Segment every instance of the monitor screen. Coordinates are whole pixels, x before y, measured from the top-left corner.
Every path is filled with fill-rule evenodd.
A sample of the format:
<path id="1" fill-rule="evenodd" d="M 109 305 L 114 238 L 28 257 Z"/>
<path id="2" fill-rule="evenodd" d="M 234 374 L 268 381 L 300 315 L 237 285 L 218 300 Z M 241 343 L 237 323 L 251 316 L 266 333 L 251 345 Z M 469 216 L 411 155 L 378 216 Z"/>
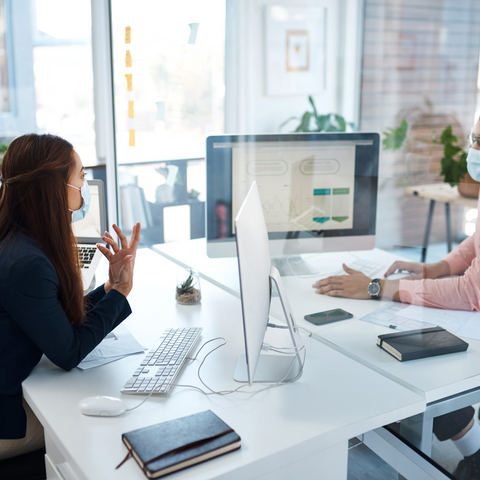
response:
<path id="1" fill-rule="evenodd" d="M 356 250 L 374 247 L 378 173 L 379 136 L 375 133 L 318 133 L 314 134 L 244 135 L 211 136 L 207 138 L 207 253 L 211 256 L 234 256 L 234 219 L 253 181 L 257 182 L 266 221 L 272 255 L 285 255 L 337 250 Z"/>

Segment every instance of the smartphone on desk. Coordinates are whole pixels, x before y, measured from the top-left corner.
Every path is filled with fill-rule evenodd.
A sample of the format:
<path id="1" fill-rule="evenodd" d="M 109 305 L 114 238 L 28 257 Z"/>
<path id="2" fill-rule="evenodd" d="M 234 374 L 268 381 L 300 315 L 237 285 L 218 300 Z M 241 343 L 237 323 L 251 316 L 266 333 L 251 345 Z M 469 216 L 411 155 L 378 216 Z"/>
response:
<path id="1" fill-rule="evenodd" d="M 353 318 L 353 314 L 349 313 L 342 309 L 341 308 L 320 312 L 315 313 L 303 316 L 306 320 L 315 325 L 323 325 L 346 319 Z"/>

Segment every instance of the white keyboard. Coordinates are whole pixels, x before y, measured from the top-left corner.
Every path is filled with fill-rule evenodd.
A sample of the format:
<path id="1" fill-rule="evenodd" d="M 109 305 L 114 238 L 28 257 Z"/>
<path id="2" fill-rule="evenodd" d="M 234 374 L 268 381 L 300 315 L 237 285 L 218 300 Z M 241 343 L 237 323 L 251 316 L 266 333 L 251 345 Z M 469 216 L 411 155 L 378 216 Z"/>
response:
<path id="1" fill-rule="evenodd" d="M 128 394 L 148 394 L 154 390 L 154 394 L 167 394 L 189 355 L 193 350 L 201 335 L 202 328 L 192 328 L 185 328 L 169 329 L 165 330 L 154 348 L 149 351 L 132 376 L 126 383 L 124 387 L 121 391 Z"/>
<path id="2" fill-rule="evenodd" d="M 386 271 L 385 265 L 369 260 L 357 259 L 352 262 L 343 262 L 350 268 L 360 271 L 369 277 L 373 277 L 375 274 L 384 273 L 383 268 Z M 337 271 L 328 276 L 333 276 L 346 275 L 346 273 L 342 268 Z"/>

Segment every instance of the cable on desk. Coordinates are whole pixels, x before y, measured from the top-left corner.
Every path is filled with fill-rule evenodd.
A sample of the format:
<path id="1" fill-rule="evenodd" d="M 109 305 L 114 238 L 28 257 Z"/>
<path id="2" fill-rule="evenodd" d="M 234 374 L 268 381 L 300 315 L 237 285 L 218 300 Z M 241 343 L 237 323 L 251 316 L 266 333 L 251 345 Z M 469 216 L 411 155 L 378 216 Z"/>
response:
<path id="1" fill-rule="evenodd" d="M 177 384 L 173 383 L 172 386 L 188 388 L 192 388 L 200 392 L 205 395 L 219 395 L 224 396 L 236 393 L 244 393 L 253 396 L 266 390 L 291 383 L 300 377 L 303 372 L 306 358 L 306 348 L 303 344 L 299 347 L 270 347 L 271 350 L 281 354 L 292 355 L 293 358 L 289 368 L 281 380 L 272 384 L 261 382 L 257 384 L 265 387 L 255 391 L 241 391 L 250 385 L 244 384 L 233 390 L 224 390 L 216 391 L 209 387 L 201 377 L 201 370 L 208 356 L 228 343 L 223 337 L 216 337 L 205 342 L 200 348 L 194 358 L 188 358 L 193 362 L 198 356 L 198 355 L 205 345 L 216 340 L 223 340 L 223 342 L 209 351 L 202 360 L 198 368 L 197 375 L 200 381 L 208 390 L 207 392 L 196 386 L 192 385 Z M 296 360 L 296 355 L 304 351 L 303 359 L 301 362 L 301 367 L 299 372 L 296 376 L 289 380 L 285 381 L 291 370 Z M 126 411 L 131 411 L 137 409 L 143 404 L 166 383 L 164 382 L 150 392 L 145 399 L 136 406 L 126 409 Z M 281 351 L 289 349 L 294 352 Z M 298 328 L 305 330 L 301 327 Z"/>

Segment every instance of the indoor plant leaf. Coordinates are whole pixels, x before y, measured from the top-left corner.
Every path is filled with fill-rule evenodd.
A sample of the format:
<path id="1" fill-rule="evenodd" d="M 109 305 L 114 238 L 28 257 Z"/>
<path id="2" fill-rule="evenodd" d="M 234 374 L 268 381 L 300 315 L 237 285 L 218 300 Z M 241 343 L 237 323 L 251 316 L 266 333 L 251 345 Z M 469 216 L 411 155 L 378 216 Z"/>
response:
<path id="1" fill-rule="evenodd" d="M 393 151 L 397 150 L 401 148 L 406 137 L 408 125 L 405 119 L 403 119 L 399 127 L 394 129 L 390 128 L 383 132 L 385 137 L 382 142 L 383 148 L 385 150 L 389 150 Z"/>

